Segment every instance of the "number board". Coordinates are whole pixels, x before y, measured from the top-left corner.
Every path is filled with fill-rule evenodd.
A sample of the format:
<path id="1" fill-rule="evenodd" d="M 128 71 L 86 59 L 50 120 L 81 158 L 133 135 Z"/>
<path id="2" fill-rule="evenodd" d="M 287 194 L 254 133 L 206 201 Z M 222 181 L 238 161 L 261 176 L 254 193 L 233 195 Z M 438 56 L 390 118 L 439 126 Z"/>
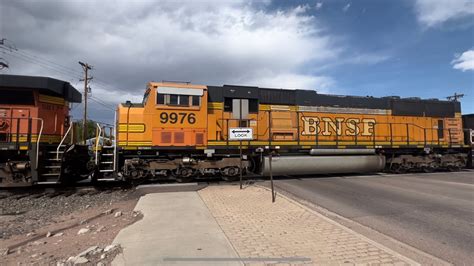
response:
<path id="1" fill-rule="evenodd" d="M 229 128 L 229 140 L 252 140 L 253 138 L 253 129 L 251 128 Z"/>
<path id="2" fill-rule="evenodd" d="M 175 112 L 166 113 L 168 112 L 162 112 L 160 115 L 160 122 L 164 124 L 170 123 L 171 124 L 186 124 L 184 123 L 195 124 L 196 122 L 196 117 L 195 113 Z"/>

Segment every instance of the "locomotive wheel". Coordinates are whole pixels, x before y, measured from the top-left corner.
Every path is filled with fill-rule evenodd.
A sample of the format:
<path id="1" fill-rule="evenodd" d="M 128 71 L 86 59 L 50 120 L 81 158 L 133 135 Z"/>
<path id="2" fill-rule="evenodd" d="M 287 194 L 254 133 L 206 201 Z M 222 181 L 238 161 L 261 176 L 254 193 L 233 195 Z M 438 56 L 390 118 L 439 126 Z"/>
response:
<path id="1" fill-rule="evenodd" d="M 393 165 L 391 170 L 394 172 L 392 173 L 401 174 L 406 172 L 406 170 L 402 165 L 397 163 L 398 164 L 395 164 Z"/>
<path id="2" fill-rule="evenodd" d="M 237 167 L 226 167 L 221 171 L 222 177 L 223 180 L 228 181 L 235 181 L 239 179 L 239 175 L 240 169 Z"/>
<path id="3" fill-rule="evenodd" d="M 189 168 L 180 168 L 176 170 L 175 176 L 175 180 L 180 183 L 190 182 L 192 180 L 192 176 L 194 172 L 193 169 Z"/>

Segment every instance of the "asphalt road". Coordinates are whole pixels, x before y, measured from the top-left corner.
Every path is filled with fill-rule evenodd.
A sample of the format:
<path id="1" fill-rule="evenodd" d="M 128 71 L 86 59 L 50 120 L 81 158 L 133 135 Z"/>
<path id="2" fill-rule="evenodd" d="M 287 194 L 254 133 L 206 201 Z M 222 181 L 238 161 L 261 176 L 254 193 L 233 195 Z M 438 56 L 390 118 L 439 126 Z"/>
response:
<path id="1" fill-rule="evenodd" d="M 278 179 L 275 183 L 277 189 L 285 191 L 346 218 L 366 226 L 425 252 L 452 263 L 459 265 L 474 265 L 474 171 L 468 172 L 420 174 L 392 175 L 345 176 L 320 177 L 292 179 Z"/>

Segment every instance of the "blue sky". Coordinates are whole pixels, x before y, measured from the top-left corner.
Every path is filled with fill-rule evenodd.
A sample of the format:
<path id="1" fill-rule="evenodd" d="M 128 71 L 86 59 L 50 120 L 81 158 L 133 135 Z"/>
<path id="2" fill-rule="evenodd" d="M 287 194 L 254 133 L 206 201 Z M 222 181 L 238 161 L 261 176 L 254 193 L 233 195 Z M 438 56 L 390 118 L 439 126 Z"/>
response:
<path id="1" fill-rule="evenodd" d="M 380 57 L 380 62 L 368 64 L 342 64 L 322 70 L 309 71 L 308 73 L 329 75 L 337 79 L 337 86 L 333 88 L 335 93 L 379 96 L 398 95 L 403 97 L 444 98 L 455 93 L 462 93 L 466 95 L 462 100 L 464 113 L 474 113 L 474 73 L 472 68 L 465 70 L 454 69 L 452 62 L 457 54 L 474 49 L 474 19 L 472 15 L 454 17 L 430 26 L 420 22 L 412 1 L 381 1 L 369 0 L 367 1 L 315 1 L 319 8 L 315 8 L 314 1 L 301 1 L 291 2 L 291 5 L 314 5 L 307 11 L 315 16 L 334 34 L 343 36 L 344 40 L 351 49 L 357 53 L 376 55 Z M 289 1 L 274 1 L 271 7 L 276 9 L 289 8 Z M 310 64 L 307 69 L 312 69 Z"/>
<path id="2" fill-rule="evenodd" d="M 119 1 L 107 0 L 99 1 L 20 0 L 0 2 L 0 36 L 7 39 L 6 43 L 17 50 L 2 49 L 0 54 L 11 66 L 2 73 L 49 76 L 66 80 L 78 88 L 82 89 L 80 60 L 93 65 L 92 97 L 90 103 L 91 118 L 103 121 L 112 121 L 114 105 L 127 100 L 140 101 L 147 81 L 178 80 L 208 85 L 238 84 L 265 87 L 297 89 L 312 89 L 322 93 L 382 96 L 395 95 L 403 97 L 444 98 L 455 93 L 462 93 L 466 95 L 462 100 L 463 113 L 474 113 L 474 0 L 362 0 L 358 1 L 336 0 L 297 1 L 269 0 L 258 1 L 238 0 L 173 1 L 163 0 Z M 75 117 L 80 119 L 81 105 L 74 108 Z"/>

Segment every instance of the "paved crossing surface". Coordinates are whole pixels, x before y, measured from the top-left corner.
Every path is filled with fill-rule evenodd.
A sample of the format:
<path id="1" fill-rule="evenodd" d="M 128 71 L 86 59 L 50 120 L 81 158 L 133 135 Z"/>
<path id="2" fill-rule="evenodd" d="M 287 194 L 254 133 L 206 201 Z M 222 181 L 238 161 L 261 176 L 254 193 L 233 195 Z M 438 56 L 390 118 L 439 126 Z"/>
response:
<path id="1" fill-rule="evenodd" d="M 262 187 L 250 186 L 240 191 L 239 186 L 225 185 L 221 186 L 210 186 L 200 191 L 199 194 L 241 258 L 259 259 L 263 263 L 274 263 L 324 265 L 330 264 L 359 265 L 379 264 L 394 265 L 416 265 L 417 263 L 336 223 L 320 214 L 286 197 L 279 196 L 276 202 L 272 204 L 270 191 Z M 258 261 L 248 261 L 243 260 L 253 265 Z"/>
<path id="2" fill-rule="evenodd" d="M 411 174 L 401 175 L 338 176 L 291 179 L 280 179 L 275 182 L 278 190 L 288 192 L 302 199 L 324 208 L 332 212 L 373 229 L 428 253 L 458 265 L 474 265 L 474 171 L 466 171 L 454 173 Z"/>

